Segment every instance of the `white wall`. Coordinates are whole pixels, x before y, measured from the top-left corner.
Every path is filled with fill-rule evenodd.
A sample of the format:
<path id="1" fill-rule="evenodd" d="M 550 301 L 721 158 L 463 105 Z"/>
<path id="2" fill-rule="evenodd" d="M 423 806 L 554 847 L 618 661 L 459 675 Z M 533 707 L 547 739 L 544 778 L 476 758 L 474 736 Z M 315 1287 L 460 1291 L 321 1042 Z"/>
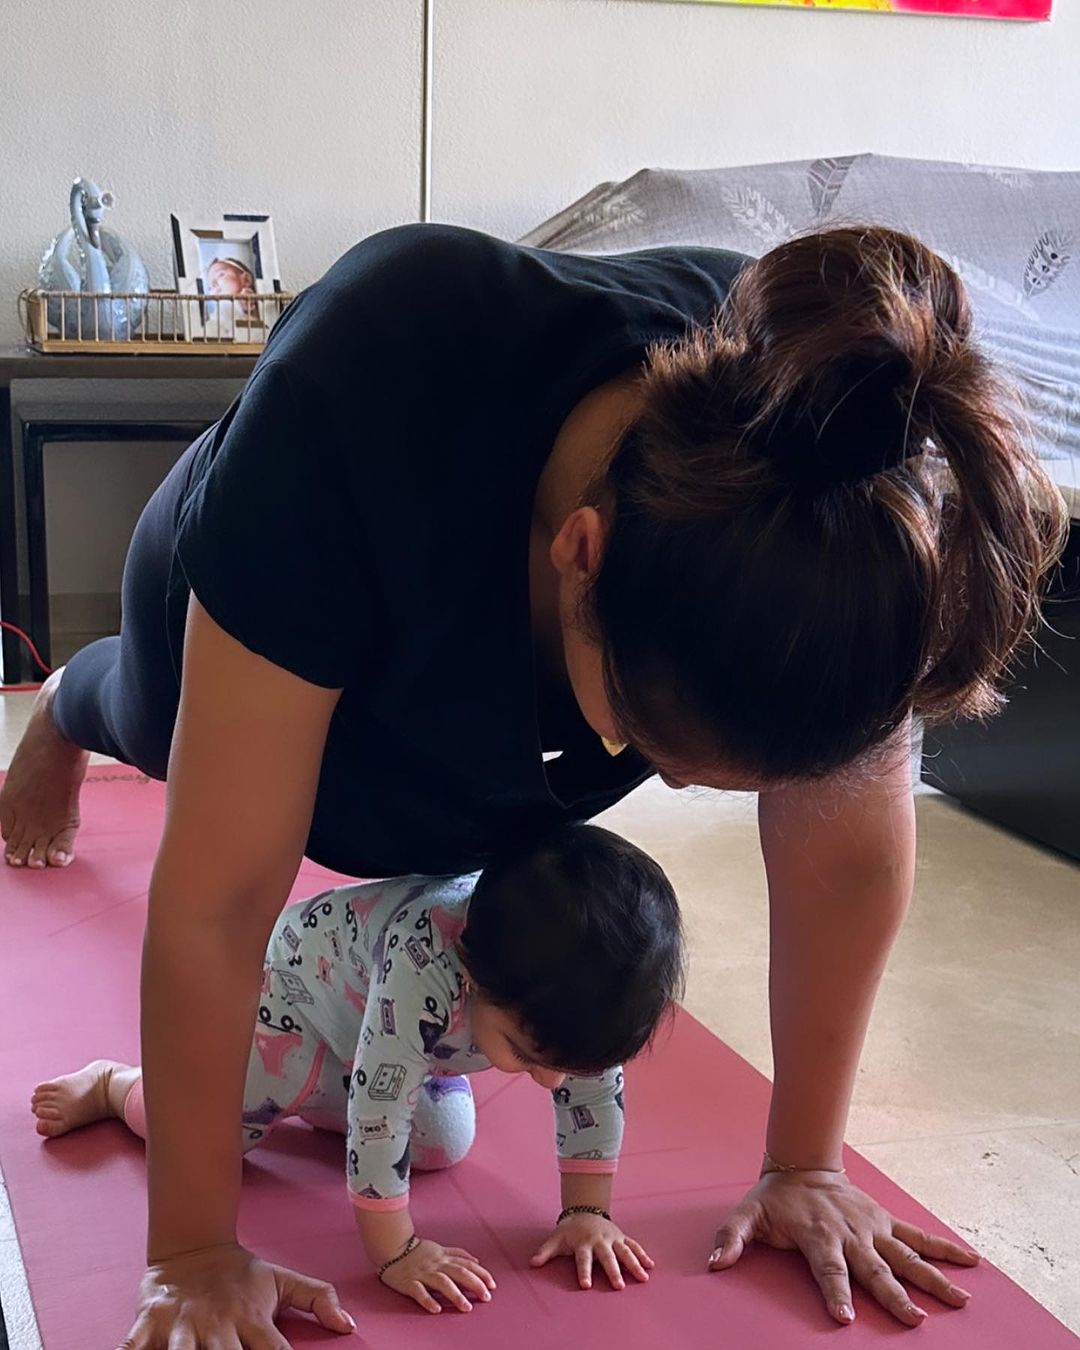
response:
<path id="1" fill-rule="evenodd" d="M 354 0 L 95 0 L 0 0 L 0 177 L 0 345 L 19 340 L 15 295 L 33 281 L 42 246 L 67 223 L 69 182 L 81 173 L 113 191 L 118 203 L 105 222 L 134 243 L 149 265 L 152 285 L 172 285 L 169 212 L 212 215 L 224 210 L 269 210 L 273 215 L 284 284 L 303 285 L 314 279 L 347 247 L 370 232 L 418 215 L 422 0 L 364 3 Z M 51 588 L 56 592 L 88 592 L 117 587 L 126 538 L 147 494 L 147 476 L 167 462 L 159 448 L 54 448 L 46 452 Z"/>
<path id="2" fill-rule="evenodd" d="M 782 7 L 769 8 L 630 0 L 442 0 L 437 10 L 433 197 L 436 215 L 514 238 L 603 179 L 620 179 L 644 166 L 701 167 L 871 152 L 1051 168 L 1080 168 L 1080 9 L 1074 0 L 1054 0 L 1054 20 L 1041 24 Z"/>
<path id="3" fill-rule="evenodd" d="M 621 178 L 645 165 L 694 167 L 863 151 L 1050 167 L 1080 166 L 1080 10 L 1073 0 L 1057 0 L 1053 22 L 1037 24 L 634 0 L 436 0 L 433 215 L 514 237 L 603 179 Z M 304 286 L 358 237 L 418 214 L 422 0 L 94 0 L 0 0 L 0 168 L 0 344 L 17 340 L 13 296 L 32 279 L 42 244 L 65 223 L 68 182 L 81 172 L 116 192 L 110 223 L 144 252 L 155 284 L 171 284 L 167 213 L 266 208 L 274 215 L 284 281 Z M 49 511 L 61 523 L 49 548 L 55 590 L 77 589 L 118 569 L 117 535 L 127 530 L 145 490 L 127 448 L 95 453 L 102 472 L 76 478 L 57 457 L 49 472 Z M 110 561 L 95 571 L 87 562 L 97 550 Z"/>
<path id="4" fill-rule="evenodd" d="M 0 341 L 15 337 L 13 295 L 33 278 L 42 245 L 67 223 L 69 182 L 82 173 L 114 191 L 118 202 L 105 223 L 132 240 L 147 260 L 153 285 L 172 285 L 169 211 L 214 214 L 222 210 L 269 210 L 273 215 L 284 282 L 308 283 L 357 238 L 391 223 L 416 218 L 417 202 L 421 0 L 368 3 L 348 0 L 101 0 L 2 0 L 0 7 L 0 152 L 4 189 L 0 196 Z"/>

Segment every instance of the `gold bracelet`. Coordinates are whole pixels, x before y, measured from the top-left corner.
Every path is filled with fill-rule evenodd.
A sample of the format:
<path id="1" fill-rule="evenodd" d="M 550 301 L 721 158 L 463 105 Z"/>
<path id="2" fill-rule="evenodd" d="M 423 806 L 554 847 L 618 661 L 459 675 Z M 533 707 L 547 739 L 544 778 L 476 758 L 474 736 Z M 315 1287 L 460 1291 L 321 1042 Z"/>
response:
<path id="1" fill-rule="evenodd" d="M 826 1168 L 805 1168 L 794 1165 L 782 1163 L 773 1158 L 766 1149 L 763 1155 L 762 1176 L 772 1172 L 791 1173 L 803 1171 L 823 1171 L 838 1175 L 846 1174 L 846 1168 L 842 1167 L 834 1169 Z"/>

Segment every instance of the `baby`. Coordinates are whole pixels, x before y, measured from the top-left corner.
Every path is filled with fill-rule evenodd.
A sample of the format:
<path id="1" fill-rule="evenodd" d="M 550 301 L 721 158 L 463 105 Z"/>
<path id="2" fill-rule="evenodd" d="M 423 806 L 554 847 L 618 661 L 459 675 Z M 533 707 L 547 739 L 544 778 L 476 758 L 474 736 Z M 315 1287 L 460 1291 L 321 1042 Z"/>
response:
<path id="1" fill-rule="evenodd" d="M 205 269 L 205 284 L 210 294 L 217 296 L 255 296 L 255 277 L 250 269 L 238 259 L 218 256 L 214 258 Z M 247 317 L 257 313 L 256 301 L 240 299 L 233 302 L 236 315 Z"/>
<path id="2" fill-rule="evenodd" d="M 575 1257 L 580 1287 L 590 1287 L 595 1260 L 616 1289 L 624 1286 L 623 1269 L 645 1281 L 653 1259 L 610 1218 L 610 1196 L 624 1129 L 623 1062 L 645 1048 L 681 990 L 684 948 L 677 900 L 662 869 L 642 851 L 605 829 L 583 825 L 564 827 L 471 877 L 409 878 L 341 887 L 285 907 L 269 941 L 245 1088 L 242 1134 L 245 1152 L 289 1116 L 346 1134 L 347 1186 L 360 1234 L 383 1282 L 436 1314 L 440 1296 L 462 1311 L 471 1310 L 470 1298 L 489 1299 L 496 1283 L 473 1254 L 416 1234 L 409 1214 L 409 1168 L 438 1169 L 457 1163 L 469 1150 L 475 1133 L 475 1111 L 467 1076 L 491 1067 L 529 1075 L 553 1096 L 563 1211 L 531 1261 L 538 1266 L 561 1254 Z M 39 1133 L 53 1137 L 107 1116 L 117 1116 L 145 1138 L 141 1071 L 112 1061 L 97 1061 L 78 1072 L 38 1086 L 31 1101 Z"/>

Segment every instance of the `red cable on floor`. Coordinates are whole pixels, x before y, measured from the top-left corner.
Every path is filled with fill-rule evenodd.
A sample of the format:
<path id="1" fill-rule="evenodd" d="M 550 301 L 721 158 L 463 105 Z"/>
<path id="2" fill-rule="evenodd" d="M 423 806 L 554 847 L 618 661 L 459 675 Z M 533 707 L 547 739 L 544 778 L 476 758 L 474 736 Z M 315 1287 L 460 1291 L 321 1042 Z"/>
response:
<path id="1" fill-rule="evenodd" d="M 36 664 L 47 676 L 53 673 L 52 669 L 45 664 L 31 638 L 19 627 L 7 621 L 0 619 L 0 629 L 6 629 L 12 631 L 28 646 Z M 0 692 L 26 692 L 35 691 L 41 688 L 40 683 L 28 683 L 26 684 L 0 684 Z"/>

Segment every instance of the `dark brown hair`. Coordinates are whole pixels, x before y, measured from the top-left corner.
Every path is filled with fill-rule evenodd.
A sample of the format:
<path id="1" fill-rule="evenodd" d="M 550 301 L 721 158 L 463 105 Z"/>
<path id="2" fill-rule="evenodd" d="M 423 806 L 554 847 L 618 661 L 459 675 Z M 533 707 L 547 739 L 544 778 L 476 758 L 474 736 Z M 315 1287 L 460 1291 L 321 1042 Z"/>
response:
<path id="1" fill-rule="evenodd" d="M 771 781 L 820 777 L 885 744 L 911 711 L 929 721 L 991 714 L 1004 702 L 998 685 L 1037 620 L 1040 583 L 1063 545 L 1064 505 L 1031 451 L 1016 393 L 972 341 L 970 307 L 958 276 L 941 258 L 913 237 L 887 228 L 848 226 L 793 239 L 745 266 L 713 324 L 650 350 L 643 377 L 644 407 L 589 496 L 610 522 L 601 565 L 585 598 L 583 617 L 603 647 L 606 690 L 621 734 L 647 752 L 695 767 L 724 763 Z"/>
<path id="2" fill-rule="evenodd" d="M 630 1060 L 651 1042 L 663 1021 L 672 1015 L 685 983 L 683 930 L 676 896 L 662 868 L 649 855 L 614 833 L 593 825 L 567 825 L 508 850 L 482 872 L 470 902 L 461 947 L 467 968 L 483 999 L 516 1014 L 528 1032 L 542 1063 L 568 1072 L 595 1073 Z"/>

